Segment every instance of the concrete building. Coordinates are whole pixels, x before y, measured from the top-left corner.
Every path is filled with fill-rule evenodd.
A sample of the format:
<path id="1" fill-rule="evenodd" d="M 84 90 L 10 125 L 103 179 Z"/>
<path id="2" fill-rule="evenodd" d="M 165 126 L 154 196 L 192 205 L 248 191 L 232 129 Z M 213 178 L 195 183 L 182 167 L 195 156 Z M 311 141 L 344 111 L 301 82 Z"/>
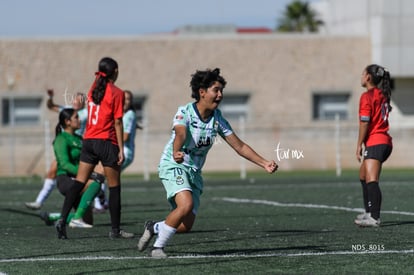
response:
<path id="1" fill-rule="evenodd" d="M 169 138 L 172 120 L 178 106 L 191 101 L 189 83 L 191 75 L 198 69 L 219 67 L 228 84 L 224 92 L 225 99 L 220 107 L 233 126 L 239 136 L 265 157 L 276 159 L 281 170 L 304 169 L 334 169 L 339 163 L 342 168 L 356 168 L 355 149 L 357 134 L 357 117 L 359 96 L 363 90 L 360 86 L 360 76 L 363 69 L 369 63 L 377 62 L 389 67 L 393 76 L 394 65 L 385 64 L 387 55 L 382 50 L 380 55 L 370 33 L 342 33 L 331 28 L 320 34 L 244 34 L 236 33 L 171 35 L 84 39 L 86 38 L 5 39 L 0 39 L 0 98 L 1 102 L 0 149 L 0 176 L 44 174 L 53 156 L 51 145 L 54 135 L 54 127 L 57 122 L 57 114 L 46 109 L 46 89 L 51 88 L 55 90 L 55 101 L 63 105 L 68 104 L 75 93 L 88 91 L 100 58 L 110 56 L 119 61 L 120 73 L 117 83 L 119 87 L 133 91 L 144 130 L 138 131 L 136 141 L 136 160 L 124 173 L 144 173 L 155 172 L 162 149 Z M 412 85 L 412 74 L 402 66 L 395 79 L 395 99 L 391 120 L 395 147 L 392 157 L 386 164 L 392 167 L 408 167 L 414 165 L 414 161 L 408 154 L 413 136 L 413 118 L 406 108 Z M 244 166 L 249 170 L 257 167 L 240 159 L 222 140 L 218 140 L 213 148 L 205 165 L 205 171 L 237 170 Z M 323 1 L 325 10 L 340 1 Z M 383 32 L 379 26 L 375 31 Z"/>
<path id="2" fill-rule="evenodd" d="M 370 39 L 372 52 L 371 54 L 372 62 L 381 64 L 389 69 L 394 79 L 395 92 L 393 96 L 393 100 L 403 114 L 409 116 L 414 115 L 414 107 L 412 103 L 414 100 L 414 57 L 413 53 L 414 49 L 414 2 L 409 0 L 397 0 L 393 1 L 379 0 L 351 0 L 347 1 L 335 0 L 321 0 L 313 4 L 325 23 L 320 33 L 328 35 L 359 35 L 364 36 Z M 414 116 L 408 121 L 407 127 L 413 127 L 414 123 Z"/>

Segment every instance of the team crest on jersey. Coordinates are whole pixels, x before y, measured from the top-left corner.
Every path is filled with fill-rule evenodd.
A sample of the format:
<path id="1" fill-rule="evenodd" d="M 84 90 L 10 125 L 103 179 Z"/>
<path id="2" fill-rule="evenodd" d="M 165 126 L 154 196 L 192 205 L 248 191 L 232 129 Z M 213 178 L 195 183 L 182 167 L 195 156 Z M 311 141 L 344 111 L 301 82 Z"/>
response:
<path id="1" fill-rule="evenodd" d="M 183 180 L 182 176 L 177 176 L 176 179 L 176 183 L 177 185 L 181 185 L 184 184 L 184 178 Z"/>

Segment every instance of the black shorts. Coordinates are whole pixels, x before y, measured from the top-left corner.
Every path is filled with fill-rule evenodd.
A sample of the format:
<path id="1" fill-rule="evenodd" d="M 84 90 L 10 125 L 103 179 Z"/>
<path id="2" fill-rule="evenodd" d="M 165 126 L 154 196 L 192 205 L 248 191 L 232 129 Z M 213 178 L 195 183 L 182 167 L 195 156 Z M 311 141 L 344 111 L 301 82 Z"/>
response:
<path id="1" fill-rule="evenodd" d="M 60 175 L 56 177 L 57 187 L 59 191 L 62 195 L 66 197 L 66 195 L 72 187 L 74 185 L 75 181 L 74 177 L 67 175 Z M 73 206 L 76 210 L 80 202 L 81 196 L 81 194 L 79 194 L 75 201 L 73 205 Z"/>
<path id="2" fill-rule="evenodd" d="M 386 161 L 391 154 L 393 146 L 386 144 L 379 144 L 381 145 L 377 145 L 366 147 L 364 153 L 364 159 L 375 159 L 381 162 L 382 163 Z"/>
<path id="3" fill-rule="evenodd" d="M 56 177 L 57 187 L 60 193 L 65 196 L 72 187 L 74 184 L 74 178 L 70 176 L 66 175 L 60 175 Z"/>
<path id="4" fill-rule="evenodd" d="M 117 145 L 113 144 L 110 140 L 94 139 L 87 139 L 83 140 L 82 149 L 80 159 L 80 161 L 95 165 L 100 161 L 104 167 L 112 167 L 116 168 L 120 166 L 117 164 L 118 160 L 119 149 Z"/>

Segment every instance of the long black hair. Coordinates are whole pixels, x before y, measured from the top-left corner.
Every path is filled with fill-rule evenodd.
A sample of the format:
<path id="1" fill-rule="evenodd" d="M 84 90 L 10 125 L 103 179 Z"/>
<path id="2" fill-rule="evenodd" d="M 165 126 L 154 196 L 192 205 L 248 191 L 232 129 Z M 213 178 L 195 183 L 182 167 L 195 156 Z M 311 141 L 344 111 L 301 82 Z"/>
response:
<path id="1" fill-rule="evenodd" d="M 222 84 L 223 88 L 225 87 L 227 83 L 225 79 L 220 75 L 220 69 L 218 68 L 213 69 L 215 70 L 208 69 L 204 71 L 201 71 L 197 70 L 196 73 L 191 75 L 192 78 L 190 82 L 190 86 L 192 90 L 191 98 L 192 97 L 198 102 L 200 98 L 199 90 L 202 89 L 207 89 L 213 85 L 216 81 Z"/>
<path id="2" fill-rule="evenodd" d="M 95 85 L 92 92 L 92 99 L 95 104 L 98 105 L 100 104 L 105 94 L 106 86 L 110 80 L 115 81 L 117 77 L 118 73 L 118 63 L 113 59 L 109 57 L 105 57 L 100 60 L 98 67 L 98 72 L 95 73 L 96 76 Z"/>
<path id="3" fill-rule="evenodd" d="M 66 120 L 70 120 L 74 113 L 75 113 L 75 109 L 71 108 L 64 108 L 59 114 L 59 121 L 56 126 L 55 131 L 55 137 L 57 137 L 66 127 Z"/>
<path id="4" fill-rule="evenodd" d="M 391 99 L 391 77 L 389 71 L 387 70 L 383 67 L 376 64 L 371 64 L 366 67 L 366 72 L 371 76 L 371 80 L 374 85 L 381 89 L 382 93 L 387 100 L 389 110 L 387 111 L 391 111 L 392 108 L 390 103 Z"/>

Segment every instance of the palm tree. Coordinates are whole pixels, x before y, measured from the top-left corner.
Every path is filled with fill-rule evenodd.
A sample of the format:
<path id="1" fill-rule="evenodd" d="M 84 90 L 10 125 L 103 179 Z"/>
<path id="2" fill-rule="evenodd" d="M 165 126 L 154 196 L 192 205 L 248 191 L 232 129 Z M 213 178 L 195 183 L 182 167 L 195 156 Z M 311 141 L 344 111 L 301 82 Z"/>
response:
<path id="1" fill-rule="evenodd" d="M 280 20 L 276 30 L 282 32 L 317 32 L 320 26 L 324 24 L 322 20 L 318 19 L 315 11 L 311 9 L 308 2 L 303 2 L 299 0 L 295 0 L 286 6 L 286 10 L 284 11 L 283 16 Z"/>

